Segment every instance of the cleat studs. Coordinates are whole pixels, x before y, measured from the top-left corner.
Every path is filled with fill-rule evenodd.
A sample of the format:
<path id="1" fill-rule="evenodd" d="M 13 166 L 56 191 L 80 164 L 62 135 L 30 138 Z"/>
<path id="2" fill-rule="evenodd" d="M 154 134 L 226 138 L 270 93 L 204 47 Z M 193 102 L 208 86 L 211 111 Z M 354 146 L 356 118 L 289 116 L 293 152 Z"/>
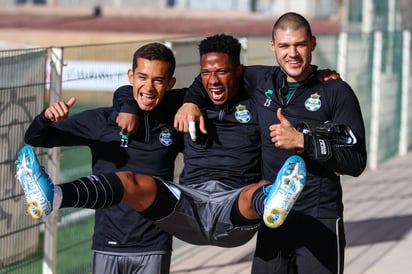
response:
<path id="1" fill-rule="evenodd" d="M 32 199 L 28 199 L 27 201 L 26 208 L 27 213 L 33 218 L 36 219 L 40 218 L 43 214 L 43 209 L 42 209 L 40 204 L 36 200 Z"/>

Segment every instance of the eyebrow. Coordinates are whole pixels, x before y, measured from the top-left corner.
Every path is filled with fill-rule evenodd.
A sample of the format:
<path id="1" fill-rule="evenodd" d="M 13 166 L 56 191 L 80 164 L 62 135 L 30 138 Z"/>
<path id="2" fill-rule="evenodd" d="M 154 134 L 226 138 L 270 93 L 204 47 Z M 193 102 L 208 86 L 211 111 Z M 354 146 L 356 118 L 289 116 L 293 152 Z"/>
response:
<path id="1" fill-rule="evenodd" d="M 307 40 L 300 40 L 302 41 L 293 42 L 293 43 L 286 42 L 282 42 L 276 43 L 275 41 L 275 45 L 289 45 L 304 44 L 309 44 L 309 41 Z"/>

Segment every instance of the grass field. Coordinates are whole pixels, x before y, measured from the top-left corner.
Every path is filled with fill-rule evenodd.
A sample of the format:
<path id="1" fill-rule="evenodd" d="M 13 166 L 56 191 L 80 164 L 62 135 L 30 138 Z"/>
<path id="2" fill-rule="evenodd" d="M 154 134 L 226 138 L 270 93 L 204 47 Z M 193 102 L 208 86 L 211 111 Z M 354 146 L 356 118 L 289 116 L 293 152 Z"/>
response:
<path id="1" fill-rule="evenodd" d="M 93 233 L 94 217 L 90 216 L 68 226 L 60 226 L 58 230 L 58 244 L 56 272 L 60 274 L 85 274 L 90 273 L 91 251 L 91 238 Z M 41 232 L 39 241 L 40 245 L 37 252 L 24 260 L 5 268 L 0 269 L 0 273 L 20 274 L 35 273 L 42 273 L 42 260 L 44 236 Z"/>

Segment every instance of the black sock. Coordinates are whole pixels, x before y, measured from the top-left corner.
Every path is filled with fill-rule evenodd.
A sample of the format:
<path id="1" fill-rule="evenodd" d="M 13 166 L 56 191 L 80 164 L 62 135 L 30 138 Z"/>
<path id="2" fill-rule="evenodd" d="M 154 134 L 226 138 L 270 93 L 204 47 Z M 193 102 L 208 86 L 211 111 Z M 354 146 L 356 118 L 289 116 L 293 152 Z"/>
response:
<path id="1" fill-rule="evenodd" d="M 150 220 L 155 221 L 162 219 L 170 215 L 175 209 L 176 204 L 178 200 L 164 184 L 161 180 L 155 178 L 157 185 L 157 194 L 155 199 L 151 206 L 145 210 L 139 213 L 146 218 Z"/>
<path id="2" fill-rule="evenodd" d="M 260 187 L 253 193 L 252 198 L 252 206 L 255 212 L 258 216 L 263 217 L 264 209 L 264 201 L 265 203 L 266 196 L 263 191 L 263 187 Z"/>
<path id="3" fill-rule="evenodd" d="M 119 203 L 122 199 L 124 190 L 120 179 L 113 173 L 109 174 L 103 175 L 90 175 L 76 180 L 69 183 L 60 184 L 63 195 L 60 208 L 68 207 L 85 208 L 92 208 L 92 209 L 108 207 Z"/>
<path id="4" fill-rule="evenodd" d="M 240 212 L 238 204 L 238 197 L 234 203 L 232 207 L 231 214 L 230 218 L 232 222 L 235 227 L 240 226 L 250 225 L 254 225 L 260 223 L 261 221 L 261 219 L 248 219 L 243 216 Z"/>

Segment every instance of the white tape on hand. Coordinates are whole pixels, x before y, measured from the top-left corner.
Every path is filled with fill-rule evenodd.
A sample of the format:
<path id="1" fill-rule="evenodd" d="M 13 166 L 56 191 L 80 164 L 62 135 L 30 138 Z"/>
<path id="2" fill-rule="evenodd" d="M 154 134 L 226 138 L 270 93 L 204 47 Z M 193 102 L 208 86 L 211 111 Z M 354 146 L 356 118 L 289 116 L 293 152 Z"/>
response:
<path id="1" fill-rule="evenodd" d="M 196 125 L 194 121 L 189 121 L 189 133 L 192 140 L 192 141 L 196 141 Z"/>

